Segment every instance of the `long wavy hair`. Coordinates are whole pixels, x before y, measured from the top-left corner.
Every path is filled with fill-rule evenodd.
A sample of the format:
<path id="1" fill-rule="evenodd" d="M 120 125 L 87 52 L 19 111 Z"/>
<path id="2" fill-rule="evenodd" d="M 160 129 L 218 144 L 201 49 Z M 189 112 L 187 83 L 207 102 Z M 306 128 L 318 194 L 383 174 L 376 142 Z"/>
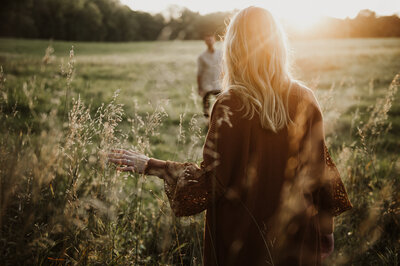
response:
<path id="1" fill-rule="evenodd" d="M 249 7 L 242 10 L 233 17 L 229 24 L 224 38 L 223 67 L 223 90 L 232 90 L 238 93 L 243 101 L 243 108 L 245 108 L 245 116 L 251 119 L 255 113 L 259 114 L 261 124 L 263 128 L 276 132 L 285 127 L 291 122 L 288 105 L 288 96 L 292 81 L 289 71 L 289 66 L 287 54 L 286 36 L 280 26 L 270 12 L 262 8 L 256 7 Z"/>

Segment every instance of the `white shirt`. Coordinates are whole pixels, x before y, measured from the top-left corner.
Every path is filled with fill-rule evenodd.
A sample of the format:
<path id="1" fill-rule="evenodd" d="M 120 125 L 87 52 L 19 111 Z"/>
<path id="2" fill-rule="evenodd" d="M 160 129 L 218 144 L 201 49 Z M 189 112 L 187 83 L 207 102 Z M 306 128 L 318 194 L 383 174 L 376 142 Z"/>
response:
<path id="1" fill-rule="evenodd" d="M 202 88 L 203 89 L 199 92 L 202 97 L 209 91 L 214 90 L 220 90 L 221 86 L 220 81 L 221 71 L 222 51 L 215 49 L 213 53 L 209 52 L 208 49 L 202 53 L 198 58 L 198 76 L 200 76 L 200 80 Z"/>

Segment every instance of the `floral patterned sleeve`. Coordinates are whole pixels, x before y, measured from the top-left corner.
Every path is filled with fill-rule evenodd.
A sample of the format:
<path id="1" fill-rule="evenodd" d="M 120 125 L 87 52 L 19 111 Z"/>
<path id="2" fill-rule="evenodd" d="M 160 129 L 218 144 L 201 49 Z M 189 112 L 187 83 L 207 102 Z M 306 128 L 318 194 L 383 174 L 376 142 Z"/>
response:
<path id="1" fill-rule="evenodd" d="M 327 181 L 325 186 L 322 187 L 320 196 L 320 208 L 325 210 L 332 214 L 333 216 L 337 216 L 347 210 L 351 209 L 352 207 L 345 188 L 338 171 L 330 155 L 326 145 L 324 145 L 325 176 Z"/>
<path id="2" fill-rule="evenodd" d="M 339 173 L 330 155 L 325 142 L 324 124 L 323 121 L 322 113 L 316 100 L 310 105 L 311 107 L 312 113 L 310 121 L 311 126 L 309 130 L 310 134 L 308 134 L 308 142 L 311 149 L 306 153 L 310 154 L 307 157 L 309 169 L 311 169 L 312 176 L 316 179 L 319 188 L 315 191 L 319 194 L 315 199 L 319 210 L 327 212 L 333 216 L 337 216 L 347 210 L 351 209 L 352 207 L 345 188 Z"/>
<path id="3" fill-rule="evenodd" d="M 203 169 L 199 168 L 195 163 L 180 163 L 169 161 L 167 161 L 165 170 L 164 183 L 165 191 L 169 200 L 171 208 L 177 217 L 188 216 L 199 213 L 207 208 L 212 193 L 210 184 L 211 173 L 209 173 Z"/>

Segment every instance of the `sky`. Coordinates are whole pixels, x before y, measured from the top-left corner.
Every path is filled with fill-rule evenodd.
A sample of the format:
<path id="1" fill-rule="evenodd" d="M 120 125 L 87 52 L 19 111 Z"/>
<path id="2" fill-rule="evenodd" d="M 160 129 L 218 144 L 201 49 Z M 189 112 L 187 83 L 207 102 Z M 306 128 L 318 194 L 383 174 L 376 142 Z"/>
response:
<path id="1" fill-rule="evenodd" d="M 344 18 L 349 17 L 354 18 L 361 9 L 369 9 L 374 11 L 379 15 L 385 15 L 400 14 L 400 0 L 119 0 L 124 4 L 128 5 L 131 9 L 136 10 L 144 11 L 152 13 L 157 13 L 165 11 L 169 6 L 174 5 L 183 6 L 188 8 L 193 11 L 197 11 L 203 14 L 219 11 L 230 11 L 234 9 L 240 9 L 252 5 L 263 7 L 271 11 L 276 17 L 301 26 L 311 25 L 322 17 L 331 16 L 329 17 Z"/>

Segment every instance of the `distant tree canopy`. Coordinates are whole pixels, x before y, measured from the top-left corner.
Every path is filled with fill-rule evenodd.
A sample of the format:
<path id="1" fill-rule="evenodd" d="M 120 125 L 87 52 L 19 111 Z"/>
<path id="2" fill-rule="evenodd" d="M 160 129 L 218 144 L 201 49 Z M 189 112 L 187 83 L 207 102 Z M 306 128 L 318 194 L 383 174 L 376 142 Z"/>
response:
<path id="1" fill-rule="evenodd" d="M 164 16 L 158 15 L 151 15 L 147 13 L 133 11 L 129 8 L 120 4 L 118 0 L 3 0 L 2 7 L 0 13 L 0 35 L 4 36 L 30 38 L 50 38 L 64 40 L 95 41 L 121 41 L 144 40 L 155 40 L 159 35 L 165 24 Z"/>
<path id="2" fill-rule="evenodd" d="M 5 37 L 32 38 L 83 41 L 138 41 L 142 40 L 201 39 L 205 34 L 212 33 L 219 35 L 224 33 L 226 23 L 234 12 L 220 12 L 204 15 L 183 8 L 175 11 L 175 15 L 167 19 L 161 14 L 154 15 L 144 12 L 134 11 L 123 5 L 117 0 L 2 0 L 2 6 L 0 12 L 0 36 Z M 328 18 L 309 31 L 300 34 L 289 27 L 288 31 L 291 37 L 334 38 L 359 37 L 400 37 L 400 18 L 395 15 L 391 16 L 377 17 L 375 13 L 369 10 L 362 10 L 355 19 L 338 19 Z"/>

